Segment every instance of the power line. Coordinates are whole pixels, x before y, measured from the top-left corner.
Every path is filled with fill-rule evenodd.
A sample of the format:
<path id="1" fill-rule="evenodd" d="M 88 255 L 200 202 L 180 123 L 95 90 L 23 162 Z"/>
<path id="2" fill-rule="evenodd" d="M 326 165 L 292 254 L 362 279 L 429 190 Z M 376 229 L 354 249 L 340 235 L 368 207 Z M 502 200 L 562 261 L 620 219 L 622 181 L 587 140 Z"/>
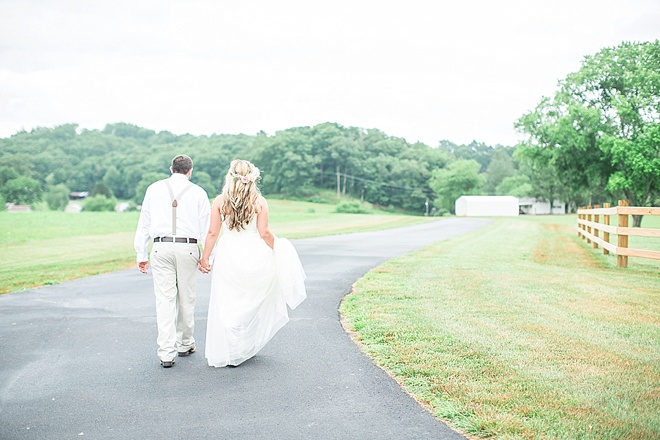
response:
<path id="1" fill-rule="evenodd" d="M 388 184 L 368 179 L 363 178 L 348 174 L 339 172 L 329 172 L 325 171 L 319 173 L 321 174 L 344 177 L 354 180 L 376 184 L 377 185 L 395 189 L 398 189 L 407 191 L 412 192 L 416 190 L 424 191 L 424 188 L 412 188 L 401 186 Z"/>

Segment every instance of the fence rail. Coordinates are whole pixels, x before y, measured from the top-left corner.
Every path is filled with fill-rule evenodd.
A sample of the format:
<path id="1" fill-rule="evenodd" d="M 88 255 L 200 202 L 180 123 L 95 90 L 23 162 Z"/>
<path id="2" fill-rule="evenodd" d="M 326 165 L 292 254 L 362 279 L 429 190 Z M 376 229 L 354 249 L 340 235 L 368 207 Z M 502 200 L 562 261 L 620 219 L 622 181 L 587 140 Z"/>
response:
<path id="1" fill-rule="evenodd" d="M 611 208 L 609 203 L 601 207 L 599 205 L 578 209 L 578 235 L 589 243 L 593 243 L 593 248 L 602 247 L 604 255 L 611 253 L 617 256 L 617 266 L 625 269 L 628 264 L 628 257 L 633 257 L 660 260 L 660 251 L 628 248 L 628 236 L 634 236 L 653 237 L 660 238 L 660 229 L 640 228 L 629 227 L 629 215 L 660 216 L 660 207 L 629 207 L 627 201 L 619 201 L 618 206 Z M 617 216 L 617 226 L 610 226 L 610 220 L 612 215 Z M 610 234 L 617 235 L 617 244 L 610 243 Z M 599 233 L 602 232 L 602 239 Z"/>

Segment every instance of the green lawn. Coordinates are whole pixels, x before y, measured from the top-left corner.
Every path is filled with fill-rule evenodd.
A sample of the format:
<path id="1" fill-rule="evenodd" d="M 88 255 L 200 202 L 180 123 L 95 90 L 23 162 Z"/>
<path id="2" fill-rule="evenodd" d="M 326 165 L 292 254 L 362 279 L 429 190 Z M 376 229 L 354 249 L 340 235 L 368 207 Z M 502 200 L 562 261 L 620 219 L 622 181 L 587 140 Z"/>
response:
<path id="1" fill-rule="evenodd" d="M 356 283 L 354 293 L 346 297 L 341 307 L 344 323 L 365 351 L 435 415 L 471 436 L 504 439 L 660 439 L 660 264 L 656 261 L 630 258 L 629 269 L 616 269 L 616 257 L 606 257 L 576 236 L 576 216 L 523 217 L 497 220 L 487 227 L 385 263 Z M 656 221 L 648 219 L 642 225 L 651 228 Z"/>
<path id="2" fill-rule="evenodd" d="M 29 213 L 0 213 L 0 294 L 50 284 L 59 283 L 84 276 L 133 267 L 135 263 L 133 239 L 139 213 L 85 212 L 74 214 L 46 211 L 36 211 Z M 384 214 L 355 215 L 334 213 L 335 205 L 273 200 L 268 202 L 270 207 L 270 226 L 275 234 L 292 239 L 378 229 L 409 225 L 427 221 L 429 218 L 413 216 Z"/>

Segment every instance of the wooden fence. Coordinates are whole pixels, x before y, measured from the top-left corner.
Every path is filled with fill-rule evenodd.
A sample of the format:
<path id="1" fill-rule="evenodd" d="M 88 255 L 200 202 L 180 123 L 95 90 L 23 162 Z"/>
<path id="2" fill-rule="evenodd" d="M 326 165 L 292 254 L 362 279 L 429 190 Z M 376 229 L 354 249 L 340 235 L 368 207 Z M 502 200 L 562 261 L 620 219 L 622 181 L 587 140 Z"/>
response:
<path id="1" fill-rule="evenodd" d="M 660 260 L 660 251 L 628 248 L 628 236 L 634 236 L 655 237 L 660 238 L 660 229 L 636 228 L 629 227 L 629 215 L 660 216 L 660 207 L 629 207 L 627 201 L 619 201 L 618 206 L 612 207 L 606 203 L 601 209 L 600 205 L 578 209 L 578 234 L 589 243 L 593 243 L 594 250 L 601 246 L 605 255 L 611 253 L 617 256 L 618 267 L 627 268 L 629 256 L 650 259 Z M 610 219 L 613 215 L 617 216 L 617 226 L 610 226 Z M 610 243 L 610 234 L 617 235 L 617 245 Z M 602 239 L 600 234 L 602 231 Z"/>

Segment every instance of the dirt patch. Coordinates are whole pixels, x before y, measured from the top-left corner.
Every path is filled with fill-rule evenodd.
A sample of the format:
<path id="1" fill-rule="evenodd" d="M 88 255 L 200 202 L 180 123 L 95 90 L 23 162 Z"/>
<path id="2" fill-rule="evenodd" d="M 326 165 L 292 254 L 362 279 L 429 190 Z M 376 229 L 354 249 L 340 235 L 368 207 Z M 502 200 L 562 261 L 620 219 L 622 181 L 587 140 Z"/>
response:
<path id="1" fill-rule="evenodd" d="M 545 238 L 540 241 L 533 253 L 533 260 L 539 264 L 565 267 L 576 266 L 582 267 L 597 268 L 601 266 L 594 257 L 593 252 L 584 246 L 575 238 L 569 235 L 573 231 L 569 228 L 555 224 L 543 224 L 544 234 Z"/>

